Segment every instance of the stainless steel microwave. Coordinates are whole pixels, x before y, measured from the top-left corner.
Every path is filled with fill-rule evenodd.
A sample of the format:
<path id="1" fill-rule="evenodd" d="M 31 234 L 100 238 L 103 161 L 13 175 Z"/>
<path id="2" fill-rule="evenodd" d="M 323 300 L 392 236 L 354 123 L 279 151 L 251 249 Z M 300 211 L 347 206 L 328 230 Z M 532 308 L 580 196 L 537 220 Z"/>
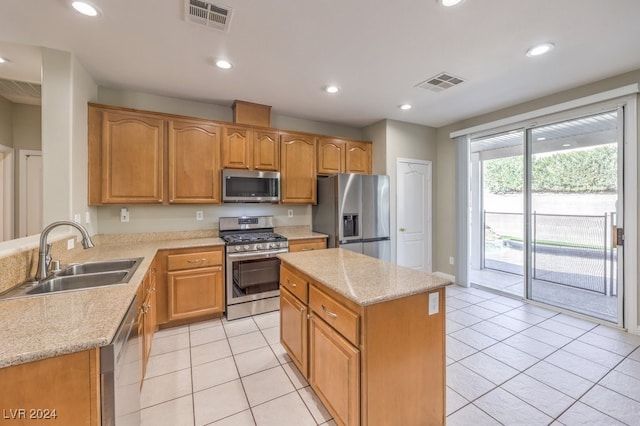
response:
<path id="1" fill-rule="evenodd" d="M 251 171 L 228 169 L 223 169 L 222 174 L 222 182 L 223 202 L 264 203 L 277 203 L 280 199 L 280 172 L 255 171 Z"/>

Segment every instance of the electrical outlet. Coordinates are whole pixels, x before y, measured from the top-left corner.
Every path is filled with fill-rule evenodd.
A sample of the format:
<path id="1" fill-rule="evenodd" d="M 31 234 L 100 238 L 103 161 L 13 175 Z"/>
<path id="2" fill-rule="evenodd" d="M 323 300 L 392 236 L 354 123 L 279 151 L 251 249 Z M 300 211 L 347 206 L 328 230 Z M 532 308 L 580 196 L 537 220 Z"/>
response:
<path id="1" fill-rule="evenodd" d="M 123 222 L 129 222 L 129 212 L 127 208 L 125 207 L 126 208 L 121 208 L 120 221 Z"/>
<path id="2" fill-rule="evenodd" d="M 196 220 L 198 221 L 202 221 L 203 219 L 203 211 L 196 211 Z"/>
<path id="3" fill-rule="evenodd" d="M 79 223 L 77 224 L 81 224 L 81 215 L 79 214 L 75 214 L 74 217 L 74 222 Z"/>
<path id="4" fill-rule="evenodd" d="M 91 222 L 91 217 L 89 216 L 91 216 L 89 211 L 86 211 L 85 214 L 85 223 L 88 224 Z"/>
<path id="5" fill-rule="evenodd" d="M 450 265 L 454 265 L 454 257 L 449 257 L 449 263 Z"/>
<path id="6" fill-rule="evenodd" d="M 293 209 L 288 209 L 288 217 L 291 218 L 293 217 Z"/>
<path id="7" fill-rule="evenodd" d="M 437 314 L 439 311 L 439 294 L 438 292 L 434 292 L 429 294 L 429 301 L 428 314 L 431 315 Z"/>
<path id="8" fill-rule="evenodd" d="M 67 250 L 72 250 L 75 246 L 75 239 L 73 238 L 67 240 Z"/>

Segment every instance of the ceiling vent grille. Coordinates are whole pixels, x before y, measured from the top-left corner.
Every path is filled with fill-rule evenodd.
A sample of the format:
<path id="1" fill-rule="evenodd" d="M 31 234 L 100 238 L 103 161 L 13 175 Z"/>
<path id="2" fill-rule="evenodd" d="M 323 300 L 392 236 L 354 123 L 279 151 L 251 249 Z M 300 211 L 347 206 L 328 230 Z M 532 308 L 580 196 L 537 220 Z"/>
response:
<path id="1" fill-rule="evenodd" d="M 453 75 L 449 73 L 443 72 L 426 80 L 418 84 L 414 87 L 422 88 L 436 92 L 439 92 L 459 84 L 465 81 L 465 80 L 459 77 Z"/>
<path id="2" fill-rule="evenodd" d="M 185 20 L 202 25 L 206 27 L 228 32 L 233 10 L 229 7 L 221 5 L 217 5 L 207 2 L 199 0 L 185 0 Z"/>
<path id="3" fill-rule="evenodd" d="M 36 105 L 40 103 L 41 93 L 41 85 L 37 83 L 33 83 L 6 79 L 0 79 L 0 96 L 1 96 L 13 102 L 18 103 L 32 104 Z"/>

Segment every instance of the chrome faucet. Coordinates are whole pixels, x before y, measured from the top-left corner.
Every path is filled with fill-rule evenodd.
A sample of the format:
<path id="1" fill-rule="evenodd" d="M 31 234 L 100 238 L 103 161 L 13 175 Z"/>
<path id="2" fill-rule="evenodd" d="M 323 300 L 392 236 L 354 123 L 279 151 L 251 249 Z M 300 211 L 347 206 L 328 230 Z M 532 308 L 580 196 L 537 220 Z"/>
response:
<path id="1" fill-rule="evenodd" d="M 43 229 L 40 238 L 39 255 L 37 270 L 35 278 L 37 280 L 42 280 L 48 276 L 48 269 L 51 261 L 51 257 L 50 253 L 51 245 L 47 243 L 47 238 L 50 231 L 54 228 L 60 226 L 72 226 L 79 230 L 82 236 L 82 240 L 81 243 L 84 249 L 93 248 L 94 244 L 91 239 L 86 229 L 76 222 L 68 221 L 58 221 L 52 223 Z"/>

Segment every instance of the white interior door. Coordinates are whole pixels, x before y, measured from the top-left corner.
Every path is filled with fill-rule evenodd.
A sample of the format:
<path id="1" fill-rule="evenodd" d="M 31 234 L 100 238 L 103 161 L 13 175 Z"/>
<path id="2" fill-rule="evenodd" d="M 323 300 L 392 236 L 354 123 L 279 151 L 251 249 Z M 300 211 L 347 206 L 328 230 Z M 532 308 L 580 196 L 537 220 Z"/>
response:
<path id="1" fill-rule="evenodd" d="M 14 160 L 13 149 L 6 146 L 0 145 L 0 241 L 6 241 L 14 238 L 14 202 L 13 198 L 14 176 Z"/>
<path id="2" fill-rule="evenodd" d="M 42 173 L 42 156 L 40 151 L 24 151 L 20 150 L 20 157 L 20 237 L 41 233 L 42 227 L 42 200 L 43 196 L 42 191 L 43 178 Z"/>
<path id="3" fill-rule="evenodd" d="M 431 225 L 432 221 L 431 203 L 432 197 L 432 166 L 430 161 L 426 161 L 406 159 L 397 159 L 397 185 L 398 189 L 397 196 L 397 264 L 427 272 L 432 272 L 432 251 L 431 247 L 432 235 Z"/>

